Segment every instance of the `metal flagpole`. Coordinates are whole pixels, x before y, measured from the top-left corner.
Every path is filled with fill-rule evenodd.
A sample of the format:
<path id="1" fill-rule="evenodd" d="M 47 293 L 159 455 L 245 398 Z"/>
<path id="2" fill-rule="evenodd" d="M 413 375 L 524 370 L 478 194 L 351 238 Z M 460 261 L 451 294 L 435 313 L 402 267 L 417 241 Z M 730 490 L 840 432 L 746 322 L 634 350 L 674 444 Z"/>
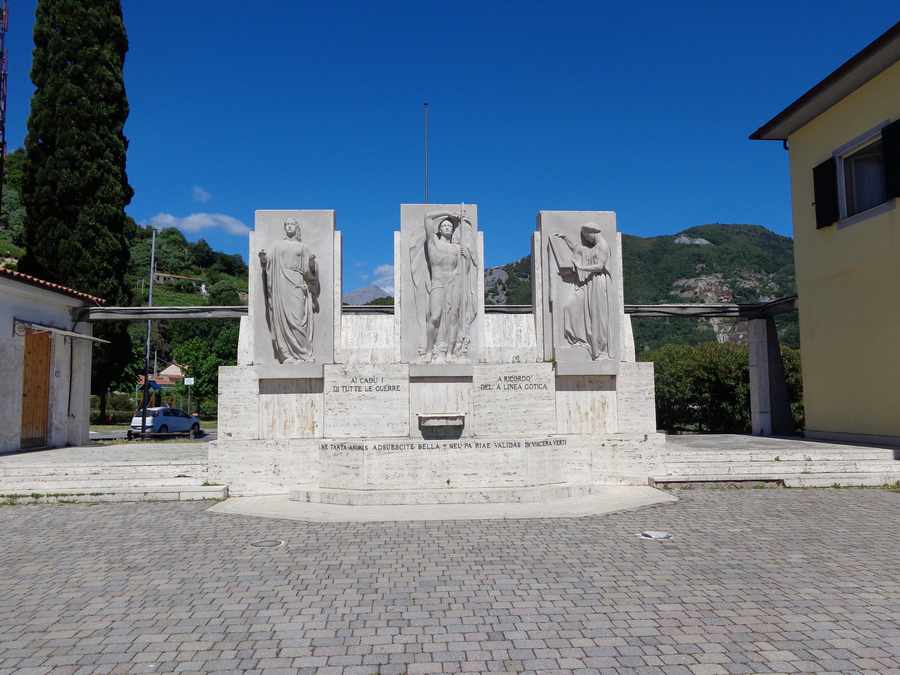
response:
<path id="1" fill-rule="evenodd" d="M 424 121 L 424 203 L 427 204 L 429 199 L 428 193 L 429 181 L 429 104 L 426 102 L 423 103 Z"/>
<path id="2" fill-rule="evenodd" d="M 150 348 L 152 321 L 148 318 L 146 331 L 144 371 L 144 379 L 141 422 L 141 437 L 143 440 L 146 430 L 146 420 L 148 403 L 149 383 Z M 156 228 L 152 228 L 151 256 L 148 289 L 148 306 L 152 307 L 153 299 L 153 290 L 155 267 L 155 252 Z"/>

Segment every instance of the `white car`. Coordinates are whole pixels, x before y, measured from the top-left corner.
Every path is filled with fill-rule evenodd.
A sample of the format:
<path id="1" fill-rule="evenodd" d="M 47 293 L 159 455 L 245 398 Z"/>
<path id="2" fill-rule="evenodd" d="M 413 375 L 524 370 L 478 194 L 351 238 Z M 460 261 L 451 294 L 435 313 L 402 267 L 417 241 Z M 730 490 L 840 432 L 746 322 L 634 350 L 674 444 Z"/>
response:
<path id="1" fill-rule="evenodd" d="M 145 432 L 151 434 L 189 434 L 196 439 L 201 436 L 200 422 L 198 418 L 187 414 L 176 408 L 164 407 L 147 408 L 146 415 Z M 142 423 L 142 410 L 138 409 L 134 415 L 126 436 L 130 439 L 141 433 Z"/>

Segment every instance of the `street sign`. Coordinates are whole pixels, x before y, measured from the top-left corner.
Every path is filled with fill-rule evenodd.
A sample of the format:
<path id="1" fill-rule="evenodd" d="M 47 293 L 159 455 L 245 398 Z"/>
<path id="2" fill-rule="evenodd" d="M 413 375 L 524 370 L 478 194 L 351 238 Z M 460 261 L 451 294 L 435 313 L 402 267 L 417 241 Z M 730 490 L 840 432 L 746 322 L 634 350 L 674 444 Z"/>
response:
<path id="1" fill-rule="evenodd" d="M 188 377 L 184 378 L 184 383 L 186 386 L 190 386 L 194 385 L 194 378 L 192 377 Z"/>

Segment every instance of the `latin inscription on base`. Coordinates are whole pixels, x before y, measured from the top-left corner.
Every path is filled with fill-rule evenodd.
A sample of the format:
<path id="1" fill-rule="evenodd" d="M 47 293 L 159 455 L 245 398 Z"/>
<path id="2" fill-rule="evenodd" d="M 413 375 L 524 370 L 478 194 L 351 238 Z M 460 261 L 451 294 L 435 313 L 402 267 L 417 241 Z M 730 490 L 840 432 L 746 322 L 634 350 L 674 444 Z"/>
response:
<path id="1" fill-rule="evenodd" d="M 330 437 L 382 437 L 403 436 L 409 434 L 409 383 L 408 366 L 404 364 L 376 366 L 359 364 L 351 365 L 325 365 L 325 416 L 326 434 Z"/>
<path id="2" fill-rule="evenodd" d="M 403 441 L 377 442 L 379 441 L 325 442 L 320 443 L 319 450 L 328 452 L 333 456 L 363 452 L 378 456 L 424 451 L 463 450 L 502 450 L 538 448 L 565 448 L 568 444 L 568 438 L 538 438 L 536 439 L 510 439 L 478 441 L 473 439 L 461 440 Z"/>

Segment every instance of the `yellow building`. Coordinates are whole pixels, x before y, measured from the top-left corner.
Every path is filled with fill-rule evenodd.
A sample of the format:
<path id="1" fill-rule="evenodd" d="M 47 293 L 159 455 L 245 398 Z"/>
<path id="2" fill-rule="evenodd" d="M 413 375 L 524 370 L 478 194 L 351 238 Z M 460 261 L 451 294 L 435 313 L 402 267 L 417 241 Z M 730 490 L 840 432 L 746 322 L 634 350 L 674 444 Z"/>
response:
<path id="1" fill-rule="evenodd" d="M 900 167 L 900 21 L 751 135 L 754 140 L 782 140 L 789 151 L 797 291 L 799 298 L 801 349 L 807 436 L 900 444 Z"/>

